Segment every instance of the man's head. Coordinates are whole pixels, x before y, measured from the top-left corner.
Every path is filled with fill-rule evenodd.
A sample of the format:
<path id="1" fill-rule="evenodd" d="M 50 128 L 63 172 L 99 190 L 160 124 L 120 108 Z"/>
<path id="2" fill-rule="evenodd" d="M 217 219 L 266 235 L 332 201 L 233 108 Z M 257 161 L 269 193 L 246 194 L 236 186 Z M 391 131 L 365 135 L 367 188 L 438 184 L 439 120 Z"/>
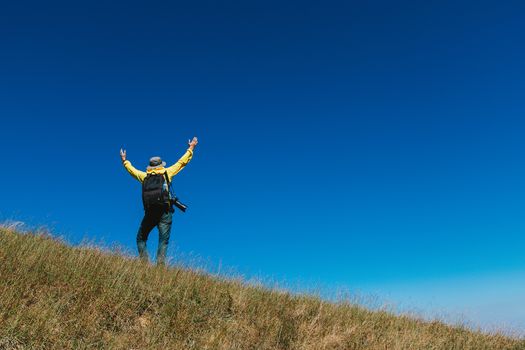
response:
<path id="1" fill-rule="evenodd" d="M 166 164 L 167 163 L 163 162 L 161 158 L 157 156 L 150 158 L 149 165 L 147 168 L 149 170 L 160 168 L 165 166 Z"/>

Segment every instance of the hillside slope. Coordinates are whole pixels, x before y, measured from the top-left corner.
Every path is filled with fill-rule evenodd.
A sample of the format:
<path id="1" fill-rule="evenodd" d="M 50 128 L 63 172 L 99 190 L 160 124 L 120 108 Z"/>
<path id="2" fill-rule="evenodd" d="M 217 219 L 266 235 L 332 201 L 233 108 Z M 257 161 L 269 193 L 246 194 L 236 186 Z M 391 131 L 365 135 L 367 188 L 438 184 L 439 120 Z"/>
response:
<path id="1" fill-rule="evenodd" d="M 382 312 L 373 312 L 348 304 L 331 304 L 309 296 L 294 296 L 286 293 L 248 286 L 237 280 L 221 280 L 195 271 L 176 268 L 157 268 L 121 255 L 104 253 L 98 249 L 71 247 L 45 235 L 21 234 L 6 228 L 0 228 L 0 349 L 248 349 L 303 349 L 307 350 L 338 349 L 491 349 L 525 349 L 525 342 L 498 335 L 487 335 L 449 326 L 436 322 L 425 322 Z"/>

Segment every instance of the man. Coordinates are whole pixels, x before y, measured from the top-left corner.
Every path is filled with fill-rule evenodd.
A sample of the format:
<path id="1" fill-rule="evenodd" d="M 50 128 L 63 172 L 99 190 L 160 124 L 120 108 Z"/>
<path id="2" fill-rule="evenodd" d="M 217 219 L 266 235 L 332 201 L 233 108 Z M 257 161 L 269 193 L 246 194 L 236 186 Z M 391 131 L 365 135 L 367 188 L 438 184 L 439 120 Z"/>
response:
<path id="1" fill-rule="evenodd" d="M 159 241 L 157 253 L 157 265 L 165 265 L 166 254 L 170 236 L 172 221 L 172 207 L 169 201 L 169 192 L 168 188 L 172 178 L 182 170 L 189 162 L 192 158 L 194 149 L 199 140 L 195 137 L 187 143 L 189 147 L 183 156 L 172 166 L 165 168 L 166 163 L 159 157 L 151 157 L 146 173 L 133 167 L 130 161 L 126 159 L 126 151 L 121 149 L 120 153 L 123 164 L 125 168 L 132 176 L 143 184 L 143 199 L 145 214 L 136 237 L 139 255 L 142 260 L 149 261 L 146 244 L 149 234 L 156 225 L 159 231 Z M 145 197 L 145 182 L 155 184 L 155 181 L 150 180 L 155 177 L 159 178 L 165 196 L 157 196 L 159 200 L 159 204 L 149 206 L 146 202 Z"/>

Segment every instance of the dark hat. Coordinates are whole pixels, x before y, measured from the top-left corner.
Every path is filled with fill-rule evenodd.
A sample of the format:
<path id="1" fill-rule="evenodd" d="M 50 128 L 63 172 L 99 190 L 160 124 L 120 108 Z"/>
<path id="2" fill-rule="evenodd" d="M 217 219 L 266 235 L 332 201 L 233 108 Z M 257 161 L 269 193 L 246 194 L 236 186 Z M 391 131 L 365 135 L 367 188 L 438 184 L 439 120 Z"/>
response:
<path id="1" fill-rule="evenodd" d="M 157 156 L 155 157 L 150 158 L 149 165 L 146 170 L 150 170 L 160 168 L 165 166 L 166 164 L 167 163 L 163 162 L 161 158 Z"/>

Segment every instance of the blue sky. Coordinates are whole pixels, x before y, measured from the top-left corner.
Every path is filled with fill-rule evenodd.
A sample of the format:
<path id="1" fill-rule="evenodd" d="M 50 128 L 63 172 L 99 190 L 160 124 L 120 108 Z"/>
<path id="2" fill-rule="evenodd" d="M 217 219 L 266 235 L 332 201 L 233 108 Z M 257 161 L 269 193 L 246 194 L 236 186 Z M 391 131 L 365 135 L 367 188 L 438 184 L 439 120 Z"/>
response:
<path id="1" fill-rule="evenodd" d="M 87 238 L 121 245 L 135 252 L 135 236 L 142 214 L 139 185 L 122 168 L 117 151 L 123 145 L 135 167 L 145 167 L 150 156 L 160 155 L 170 164 L 184 153 L 187 139 L 195 135 L 201 139 L 192 161 L 174 180 L 176 193 L 191 207 L 187 214 L 176 214 L 169 254 L 194 254 L 216 265 L 231 267 L 248 276 L 258 276 L 332 290 L 341 287 L 377 295 L 433 313 L 435 304 L 443 312 L 462 313 L 475 322 L 524 325 L 525 313 L 523 309 L 525 225 L 525 168 L 523 161 L 525 66 L 523 2 L 489 1 L 390 2 L 316 1 L 140 2 L 19 2 L 4 5 L 0 15 L 0 96 L 1 136 L 0 217 L 50 227 L 73 243 Z M 156 249 L 156 233 L 150 237 L 150 248 Z"/>

